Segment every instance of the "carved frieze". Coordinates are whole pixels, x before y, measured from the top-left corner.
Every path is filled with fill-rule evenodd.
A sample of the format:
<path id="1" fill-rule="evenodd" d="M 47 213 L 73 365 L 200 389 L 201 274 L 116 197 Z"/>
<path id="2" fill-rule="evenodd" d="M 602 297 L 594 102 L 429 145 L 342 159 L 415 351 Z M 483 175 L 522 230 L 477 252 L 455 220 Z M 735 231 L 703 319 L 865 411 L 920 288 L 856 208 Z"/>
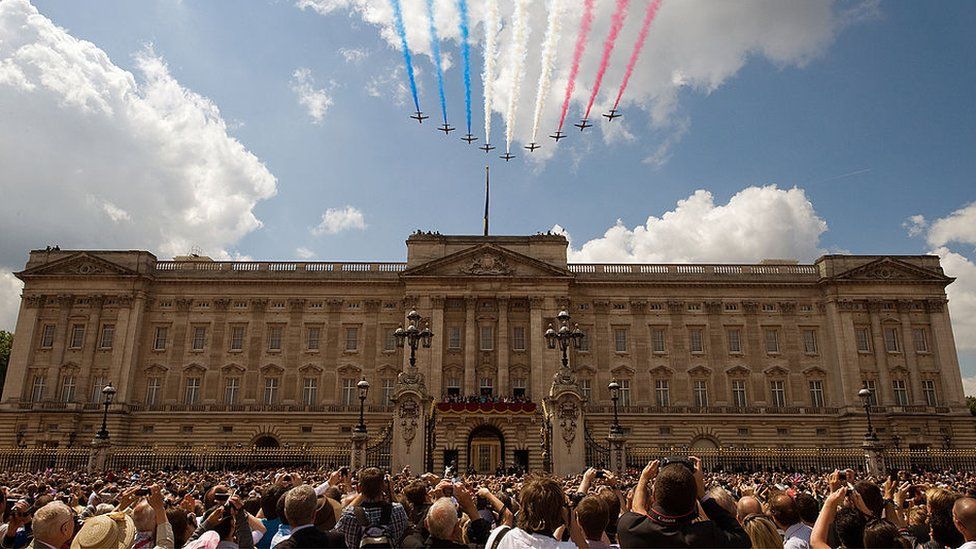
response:
<path id="1" fill-rule="evenodd" d="M 459 267 L 459 273 L 478 276 L 508 276 L 514 274 L 515 270 L 508 262 L 507 257 L 489 250 L 479 254 L 468 263 Z"/>

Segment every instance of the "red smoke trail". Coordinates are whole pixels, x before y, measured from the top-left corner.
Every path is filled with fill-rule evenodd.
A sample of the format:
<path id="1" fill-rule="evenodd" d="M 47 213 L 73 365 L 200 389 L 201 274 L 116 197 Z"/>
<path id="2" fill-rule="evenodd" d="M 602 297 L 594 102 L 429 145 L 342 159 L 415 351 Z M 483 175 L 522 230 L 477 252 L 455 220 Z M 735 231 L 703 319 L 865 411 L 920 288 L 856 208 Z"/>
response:
<path id="1" fill-rule="evenodd" d="M 569 103 L 575 87 L 575 82 L 578 74 L 581 59 L 586 47 L 587 38 L 591 28 L 593 20 L 593 16 L 594 0 L 585 0 L 583 14 L 574 51 L 574 54 L 564 99 L 562 107 L 561 116 L 558 129 L 561 130 L 568 112 Z"/>
<path id="2" fill-rule="evenodd" d="M 588 119 L 593 104 L 602 84 L 602 80 L 608 67 L 610 57 L 615 45 L 615 42 L 623 25 L 629 0 L 617 0 L 617 6 L 612 18 L 610 31 L 604 43 L 604 49 L 594 86 L 592 90 L 588 105 L 586 109 L 584 119 Z"/>
<path id="3" fill-rule="evenodd" d="M 643 47 L 649 33 L 650 27 L 656 16 L 659 8 L 661 4 L 661 0 L 653 0 L 648 7 L 636 42 L 621 85 L 616 98 L 613 109 L 616 110 L 623 94 L 627 86 Z"/>

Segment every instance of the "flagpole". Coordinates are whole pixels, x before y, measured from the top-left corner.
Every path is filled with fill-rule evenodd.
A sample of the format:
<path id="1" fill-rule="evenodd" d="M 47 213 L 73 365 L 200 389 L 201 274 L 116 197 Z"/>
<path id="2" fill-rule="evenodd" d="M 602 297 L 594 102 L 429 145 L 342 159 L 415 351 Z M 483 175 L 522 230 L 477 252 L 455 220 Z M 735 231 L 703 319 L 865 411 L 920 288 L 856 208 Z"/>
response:
<path id="1" fill-rule="evenodd" d="M 490 166 L 486 165 L 485 197 L 485 206 L 483 224 L 483 229 L 484 235 L 486 238 L 489 234 L 489 193 L 490 189 L 489 182 L 489 167 Z"/>

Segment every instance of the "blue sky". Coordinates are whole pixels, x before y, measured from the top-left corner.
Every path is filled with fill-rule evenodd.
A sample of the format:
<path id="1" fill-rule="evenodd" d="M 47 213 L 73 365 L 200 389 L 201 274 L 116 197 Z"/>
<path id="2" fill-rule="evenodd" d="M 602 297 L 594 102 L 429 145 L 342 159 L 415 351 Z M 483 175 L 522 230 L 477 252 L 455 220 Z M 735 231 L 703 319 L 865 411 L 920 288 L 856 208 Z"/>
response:
<path id="1" fill-rule="evenodd" d="M 776 27 L 810 29 L 810 36 L 743 36 L 711 32 L 705 17 L 666 0 L 631 84 L 634 102 L 623 105 L 628 138 L 596 128 L 581 136 L 575 129 L 553 154 L 551 139 L 544 142 L 546 161 L 525 162 L 521 130 L 515 144 L 519 158 L 507 165 L 492 154 L 492 232 L 523 235 L 559 225 L 569 231 L 581 260 L 630 259 L 759 260 L 750 255 L 791 253 L 807 261 L 821 251 L 915 254 L 943 249 L 961 274 L 959 303 L 976 301 L 974 254 L 976 236 L 964 226 L 976 217 L 963 209 L 976 199 L 976 106 L 976 41 L 971 40 L 976 4 L 966 1 L 825 2 L 827 20 L 807 3 L 731 4 L 742 8 L 726 22 L 735 29 L 748 29 L 752 18 L 770 19 L 740 34 L 776 34 Z M 124 212 L 110 219 L 161 225 L 143 237 L 99 239 L 105 231 L 43 232 L 14 240 L 18 250 L 0 250 L 0 267 L 13 271 L 22 266 L 26 248 L 57 242 L 67 246 L 136 245 L 163 251 L 198 244 L 208 253 L 291 259 L 299 253 L 318 259 L 401 260 L 404 238 L 416 227 L 454 234 L 480 231 L 485 154 L 457 140 L 408 119 L 400 52 L 391 45 L 382 10 L 387 0 L 304 0 L 306 10 L 287 0 L 235 2 L 181 0 L 73 2 L 34 0 L 38 12 L 75 38 L 92 42 L 119 69 L 133 73 L 137 87 L 148 81 L 146 58 L 167 64 L 156 73 L 219 109 L 227 137 L 235 139 L 264 165 L 266 172 L 228 160 L 227 174 L 253 171 L 242 209 L 214 222 L 231 225 L 221 238 L 159 235 L 177 221 L 163 208 L 140 217 L 137 206 L 124 204 L 125 184 L 90 195 Z M 711 257 L 707 233 L 700 253 L 639 255 L 632 230 L 675 210 L 699 188 L 711 193 L 712 208 L 721 209 L 746 188 L 773 185 L 804 190 L 802 197 L 764 190 L 784 212 L 747 234 L 806 239 L 805 245 L 740 250 L 730 256 Z M 444 28 L 448 106 L 452 125 L 463 126 L 463 96 L 457 43 Z M 953 311 L 966 376 L 976 376 L 975 306 Z M 423 43 L 417 62 L 423 109 L 439 124 L 434 73 Z M 329 102 L 318 124 L 297 98 L 295 70 L 308 69 L 311 89 Z M 605 88 L 614 92 L 639 14 L 635 7 L 612 61 Z M 315 230 L 327 210 L 353 207 L 364 222 L 337 231 Z M 474 133 L 482 135 L 481 78 L 474 77 Z M 607 28 L 600 12 L 587 51 L 594 57 Z M 620 219 L 630 243 L 621 247 L 603 236 Z M 688 24 L 688 34 L 714 46 L 691 52 L 680 27 Z M 570 50 L 576 27 L 564 23 L 559 49 Z M 548 103 L 559 103 L 564 65 L 557 62 L 557 80 Z M 962 210 L 954 227 L 934 234 L 938 221 Z M 535 78 L 530 67 L 521 104 L 531 104 Z M 741 60 L 720 59 L 713 52 L 740 47 Z M 481 47 L 472 45 L 473 74 L 481 73 Z M 495 145 L 505 129 L 500 112 L 494 118 Z M 722 215 L 756 217 L 741 204 Z M 529 64 L 538 64 L 538 33 L 529 52 Z M 580 85 L 587 87 L 594 71 L 584 63 Z M 664 162 L 646 161 L 668 143 Z M 0 108 L 25 100 L 0 96 Z M 547 114 L 542 130 L 550 134 L 554 120 Z M 91 161 L 111 165 L 111 153 Z M 673 85 L 677 74 L 687 75 L 688 83 Z M 826 221 L 827 230 L 817 229 L 810 219 Z M 575 103 L 569 117 L 575 121 L 581 106 Z M 917 218 L 911 237 L 905 220 Z M 476 15 L 480 1 L 469 0 Z M 522 108 L 520 124 L 531 115 Z"/>

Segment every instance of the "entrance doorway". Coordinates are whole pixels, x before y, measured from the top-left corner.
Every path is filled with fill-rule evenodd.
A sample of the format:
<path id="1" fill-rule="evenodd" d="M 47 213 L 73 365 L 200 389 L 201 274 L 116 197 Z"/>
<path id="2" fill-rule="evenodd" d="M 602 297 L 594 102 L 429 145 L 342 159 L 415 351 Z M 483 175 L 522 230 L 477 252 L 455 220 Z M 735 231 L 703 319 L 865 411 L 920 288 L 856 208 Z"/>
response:
<path id="1" fill-rule="evenodd" d="M 523 473 L 527 473 L 529 470 L 529 450 L 514 450 L 514 465 Z"/>
<path id="2" fill-rule="evenodd" d="M 487 424 L 476 427 L 469 436 L 468 443 L 468 468 L 479 474 L 493 474 L 504 461 L 504 436 L 498 428 Z"/>
<path id="3" fill-rule="evenodd" d="M 280 447 L 279 441 L 274 437 L 270 435 L 262 435 L 255 439 L 254 446 L 258 448 L 276 448 Z"/>

